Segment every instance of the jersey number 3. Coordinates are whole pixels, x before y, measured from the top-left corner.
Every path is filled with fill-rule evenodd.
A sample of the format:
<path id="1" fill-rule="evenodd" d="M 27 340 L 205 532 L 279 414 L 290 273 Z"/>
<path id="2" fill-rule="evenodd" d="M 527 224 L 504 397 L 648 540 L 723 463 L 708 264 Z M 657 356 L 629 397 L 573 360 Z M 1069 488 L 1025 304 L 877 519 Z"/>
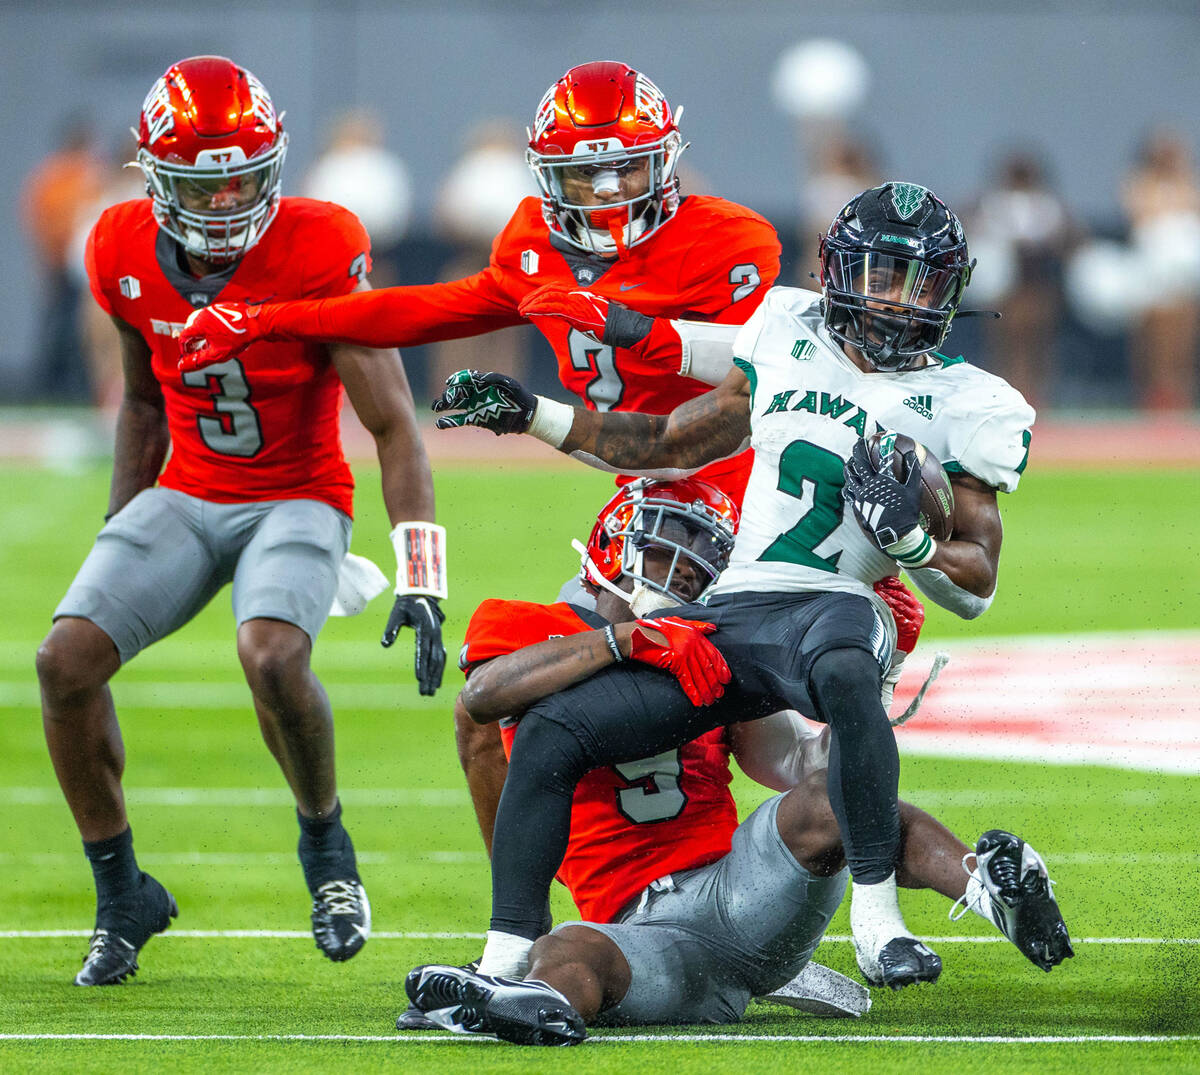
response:
<path id="1" fill-rule="evenodd" d="M 671 750 L 655 756 L 613 766 L 616 773 L 631 786 L 617 790 L 618 809 L 623 816 L 636 825 L 667 820 L 677 817 L 686 805 L 688 799 L 678 784 L 683 771 L 679 750 Z"/>
<path id="2" fill-rule="evenodd" d="M 182 373 L 183 383 L 189 387 L 209 389 L 214 413 L 197 415 L 198 432 L 205 445 L 218 454 L 247 458 L 255 456 L 263 446 L 261 423 L 257 412 L 249 403 L 251 393 L 241 361 L 236 358 Z"/>

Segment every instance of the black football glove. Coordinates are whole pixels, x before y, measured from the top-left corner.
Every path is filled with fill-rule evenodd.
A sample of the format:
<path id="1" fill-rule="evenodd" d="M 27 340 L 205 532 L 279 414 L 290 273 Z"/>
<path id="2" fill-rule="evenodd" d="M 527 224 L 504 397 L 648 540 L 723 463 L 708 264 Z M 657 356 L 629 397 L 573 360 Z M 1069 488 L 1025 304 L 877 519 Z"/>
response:
<path id="1" fill-rule="evenodd" d="M 842 496 L 849 502 L 860 525 L 884 553 L 919 526 L 921 491 L 921 471 L 915 452 L 910 450 L 902 456 L 906 477 L 902 483 L 893 476 L 890 455 L 884 460 L 884 469 L 876 470 L 870 459 L 865 440 L 861 439 L 854 445 L 850 458 L 844 463 L 844 481 Z"/>
<path id="2" fill-rule="evenodd" d="M 466 426 L 477 426 L 491 430 L 494 434 L 523 433 L 528 429 L 537 407 L 537 397 L 514 379 L 500 373 L 461 369 L 446 379 L 446 391 L 431 405 L 435 412 L 454 410 L 462 412 L 437 418 L 436 427 L 442 429 Z"/>
<path id="3" fill-rule="evenodd" d="M 436 597 L 416 594 L 396 595 L 381 641 L 383 647 L 388 648 L 395 642 L 401 627 L 412 626 L 415 632 L 415 674 L 421 695 L 432 696 L 441 684 L 446 661 L 446 654 L 442 639 L 441 625 L 445 618 Z"/>

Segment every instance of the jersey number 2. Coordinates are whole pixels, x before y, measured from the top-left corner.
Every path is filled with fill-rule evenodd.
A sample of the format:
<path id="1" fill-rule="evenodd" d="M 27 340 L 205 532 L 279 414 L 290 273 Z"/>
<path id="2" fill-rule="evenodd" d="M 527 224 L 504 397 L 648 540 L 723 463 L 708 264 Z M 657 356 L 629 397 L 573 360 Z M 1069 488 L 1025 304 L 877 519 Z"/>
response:
<path id="1" fill-rule="evenodd" d="M 622 815 L 635 824 L 650 823 L 677 818 L 687 804 L 687 798 L 678 783 L 683 772 L 679 750 L 671 750 L 655 756 L 613 766 L 614 771 L 631 786 L 617 790 L 618 808 Z"/>
<path id="2" fill-rule="evenodd" d="M 795 525 L 777 537 L 759 557 L 759 561 L 783 561 L 827 571 L 836 571 L 841 552 L 836 552 L 828 557 L 818 556 L 815 551 L 842 523 L 843 460 L 833 452 L 803 440 L 797 440 L 789 444 L 780 455 L 778 490 L 809 505 Z"/>
<path id="3" fill-rule="evenodd" d="M 197 388 L 209 388 L 215 414 L 202 414 L 197 417 L 198 432 L 203 442 L 212 450 L 220 454 L 246 458 L 254 457 L 264 445 L 259 414 L 248 402 L 251 395 L 242 364 L 237 358 L 226 361 L 183 373 L 183 384 Z"/>
<path id="4" fill-rule="evenodd" d="M 592 337 L 572 328 L 568 336 L 568 348 L 572 369 L 594 372 L 595 376 L 585 387 L 584 392 L 599 413 L 610 411 L 622 400 L 624 385 L 616 368 L 614 349 L 610 346 L 599 343 Z"/>

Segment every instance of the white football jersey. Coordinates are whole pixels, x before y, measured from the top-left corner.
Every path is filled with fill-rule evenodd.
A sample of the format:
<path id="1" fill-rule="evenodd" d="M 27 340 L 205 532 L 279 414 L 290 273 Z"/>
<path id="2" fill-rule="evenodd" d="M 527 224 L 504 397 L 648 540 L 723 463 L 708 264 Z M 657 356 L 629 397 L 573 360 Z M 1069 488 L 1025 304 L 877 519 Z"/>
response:
<path id="1" fill-rule="evenodd" d="M 751 385 L 751 442 L 756 455 L 730 565 L 707 593 L 831 590 L 862 594 L 883 608 L 871 585 L 896 571 L 896 564 L 864 535 L 842 493 L 844 463 L 858 439 L 884 429 L 900 432 L 925 445 L 949 472 L 965 472 L 1002 491 L 1014 491 L 1026 464 L 1034 412 L 1021 395 L 1004 381 L 960 359 L 933 354 L 925 367 L 897 373 L 859 371 L 825 330 L 818 293 L 777 286 L 738 333 L 733 346 L 733 362 L 746 373 Z"/>

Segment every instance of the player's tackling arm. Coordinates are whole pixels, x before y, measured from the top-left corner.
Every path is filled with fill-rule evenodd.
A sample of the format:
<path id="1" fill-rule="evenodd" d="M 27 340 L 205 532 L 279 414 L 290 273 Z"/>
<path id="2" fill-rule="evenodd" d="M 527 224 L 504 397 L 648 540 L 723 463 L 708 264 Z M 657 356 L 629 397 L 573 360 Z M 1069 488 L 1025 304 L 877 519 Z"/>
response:
<path id="1" fill-rule="evenodd" d="M 124 392 L 118 413 L 114 453 L 114 463 L 106 519 L 121 510 L 137 493 L 154 485 L 161 470 L 170 443 L 162 391 L 153 373 L 151 351 L 141 334 L 124 320 L 112 317 L 119 335 L 124 381 Z"/>
<path id="2" fill-rule="evenodd" d="M 472 668 L 460 695 L 460 701 L 471 719 L 481 724 L 520 714 L 540 700 L 579 682 L 596 672 L 615 663 L 617 659 L 603 630 L 593 630 L 539 642 L 481 663 Z M 636 622 L 613 625 L 611 634 L 624 659 L 630 655 L 630 636 Z"/>

